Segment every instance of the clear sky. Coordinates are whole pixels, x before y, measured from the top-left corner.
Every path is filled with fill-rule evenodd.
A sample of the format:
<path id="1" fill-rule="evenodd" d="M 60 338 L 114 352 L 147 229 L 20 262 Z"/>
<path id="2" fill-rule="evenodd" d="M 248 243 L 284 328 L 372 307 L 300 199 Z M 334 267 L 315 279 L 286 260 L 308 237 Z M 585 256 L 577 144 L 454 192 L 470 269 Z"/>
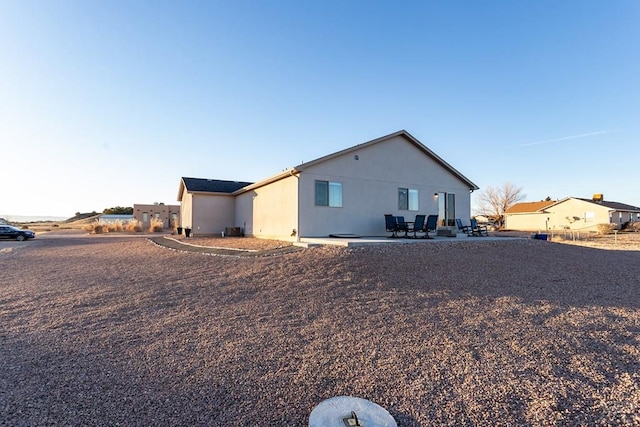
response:
<path id="1" fill-rule="evenodd" d="M 273 1 L 0 0 L 0 214 L 72 216 L 76 212 L 101 211 L 107 207 L 159 202 L 175 205 L 181 176 L 246 181 L 257 181 L 301 163 L 404 128 L 482 188 L 508 182 L 522 187 L 527 201 L 604 193 L 604 199 L 639 205 L 638 179 L 640 128 L 640 0 L 502 1 Z"/>

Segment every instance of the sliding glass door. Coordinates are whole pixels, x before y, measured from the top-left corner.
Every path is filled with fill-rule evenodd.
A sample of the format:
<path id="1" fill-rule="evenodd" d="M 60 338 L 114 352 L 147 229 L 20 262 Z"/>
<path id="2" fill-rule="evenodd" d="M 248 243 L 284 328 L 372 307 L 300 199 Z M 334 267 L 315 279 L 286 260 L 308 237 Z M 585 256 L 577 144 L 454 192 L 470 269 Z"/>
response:
<path id="1" fill-rule="evenodd" d="M 444 226 L 455 226 L 455 193 L 448 193 L 442 192 L 438 194 L 438 220 L 439 225 Z"/>

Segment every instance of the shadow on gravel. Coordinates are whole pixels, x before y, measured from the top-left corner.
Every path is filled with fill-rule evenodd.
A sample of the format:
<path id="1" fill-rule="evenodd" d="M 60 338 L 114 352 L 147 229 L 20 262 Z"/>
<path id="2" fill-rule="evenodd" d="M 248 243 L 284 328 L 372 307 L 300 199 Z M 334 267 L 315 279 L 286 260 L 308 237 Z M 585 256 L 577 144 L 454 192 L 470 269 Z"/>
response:
<path id="1" fill-rule="evenodd" d="M 195 253 L 209 255 L 241 257 L 257 257 L 278 255 L 300 251 L 302 248 L 294 246 L 288 246 L 281 248 L 255 251 L 231 249 L 217 248 L 198 246 L 189 245 L 173 239 L 168 239 L 162 236 L 157 237 L 150 237 L 149 240 L 159 246 L 173 250 L 188 253 Z"/>

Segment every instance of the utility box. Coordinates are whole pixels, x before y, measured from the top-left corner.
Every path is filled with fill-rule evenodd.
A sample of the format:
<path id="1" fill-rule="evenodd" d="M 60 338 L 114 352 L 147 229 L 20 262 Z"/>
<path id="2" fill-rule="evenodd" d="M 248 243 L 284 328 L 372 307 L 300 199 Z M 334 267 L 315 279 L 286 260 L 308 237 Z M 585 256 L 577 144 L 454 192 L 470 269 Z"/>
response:
<path id="1" fill-rule="evenodd" d="M 241 236 L 241 228 L 239 227 L 226 227 L 225 230 L 225 236 L 232 237 L 237 237 Z"/>

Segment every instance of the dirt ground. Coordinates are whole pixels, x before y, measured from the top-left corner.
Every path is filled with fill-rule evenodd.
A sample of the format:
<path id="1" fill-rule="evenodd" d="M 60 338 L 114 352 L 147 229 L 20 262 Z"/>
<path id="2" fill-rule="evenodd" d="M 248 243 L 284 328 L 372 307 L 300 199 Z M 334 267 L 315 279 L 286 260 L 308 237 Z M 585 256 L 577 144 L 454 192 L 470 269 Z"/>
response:
<path id="1" fill-rule="evenodd" d="M 224 425 L 307 426 L 309 413 L 318 403 L 333 396 L 350 395 L 371 400 L 388 410 L 400 426 L 473 425 L 640 425 L 640 259 L 636 248 L 608 250 L 527 239 L 483 240 L 479 239 L 349 249 L 326 246 L 267 257 L 216 257 L 170 250 L 151 243 L 146 235 L 88 235 L 76 232 L 43 233 L 31 242 L 0 242 L 0 425 L 105 425 L 220 426 Z M 227 238 L 198 244 L 232 244 Z M 241 245 L 263 245 L 267 243 L 246 239 Z"/>

